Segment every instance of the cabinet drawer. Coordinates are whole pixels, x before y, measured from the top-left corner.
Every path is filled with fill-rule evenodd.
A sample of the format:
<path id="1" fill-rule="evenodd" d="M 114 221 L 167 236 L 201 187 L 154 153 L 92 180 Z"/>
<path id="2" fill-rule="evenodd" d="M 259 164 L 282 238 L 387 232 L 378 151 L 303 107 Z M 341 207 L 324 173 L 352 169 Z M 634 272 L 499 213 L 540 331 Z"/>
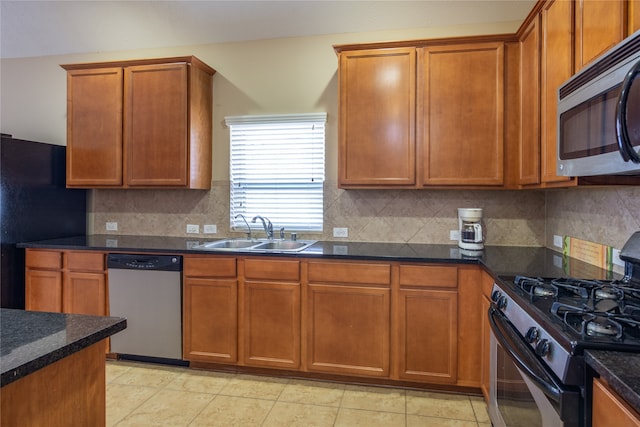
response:
<path id="1" fill-rule="evenodd" d="M 457 267 L 438 266 L 400 265 L 399 269 L 400 275 L 400 285 L 411 286 L 449 288 L 457 288 Z"/>
<path id="2" fill-rule="evenodd" d="M 26 267 L 35 268 L 58 269 L 62 269 L 62 252 L 54 251 L 34 250 L 26 249 L 25 262 Z"/>
<path id="3" fill-rule="evenodd" d="M 308 272 L 309 282 L 322 283 L 369 284 L 383 285 L 390 286 L 390 272 L 391 268 L 389 264 L 361 263 L 321 262 L 311 262 L 308 266 Z"/>
<path id="4" fill-rule="evenodd" d="M 189 257 L 185 256 L 183 259 L 184 276 L 195 277 L 236 277 L 236 258 L 230 257 Z"/>
<path id="5" fill-rule="evenodd" d="M 276 260 L 254 259 L 244 259 L 244 275 L 246 279 L 260 279 L 275 280 L 300 281 L 300 262 L 295 260 Z"/>
<path id="6" fill-rule="evenodd" d="M 68 252 L 65 254 L 67 267 L 69 270 L 82 271 L 90 271 L 103 272 L 105 269 L 105 257 L 104 253 L 88 252 Z"/>

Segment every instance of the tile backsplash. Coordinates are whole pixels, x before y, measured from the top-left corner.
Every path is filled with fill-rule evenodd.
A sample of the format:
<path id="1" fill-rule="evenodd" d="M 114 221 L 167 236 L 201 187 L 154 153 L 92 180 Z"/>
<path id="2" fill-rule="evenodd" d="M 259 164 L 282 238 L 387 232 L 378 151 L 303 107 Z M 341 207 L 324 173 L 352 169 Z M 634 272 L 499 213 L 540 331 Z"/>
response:
<path id="1" fill-rule="evenodd" d="M 335 182 L 325 182 L 324 229 L 323 234 L 303 235 L 299 237 L 326 240 L 340 240 L 332 236 L 333 227 L 345 227 L 349 229 L 348 241 L 398 242 L 450 244 L 449 231 L 457 229 L 457 207 L 479 207 L 484 209 L 487 245 L 545 246 L 545 192 L 539 191 L 406 190 L 340 190 Z M 105 222 L 118 222 L 118 235 L 134 235 L 194 236 L 186 233 L 186 224 L 199 224 L 201 232 L 204 224 L 217 224 L 217 235 L 199 234 L 201 238 L 213 238 L 234 235 L 229 226 L 229 181 L 213 182 L 211 191 L 183 190 L 94 190 L 89 210 L 93 220 L 92 234 L 105 234 Z"/>
<path id="2" fill-rule="evenodd" d="M 553 190 L 548 190 L 546 194 L 546 247 L 552 247 L 553 241 L 553 235 L 567 235 L 593 242 L 609 245 L 621 249 L 624 244 L 631 234 L 640 230 L 640 186 L 621 186 L 602 188 L 576 188 Z"/>

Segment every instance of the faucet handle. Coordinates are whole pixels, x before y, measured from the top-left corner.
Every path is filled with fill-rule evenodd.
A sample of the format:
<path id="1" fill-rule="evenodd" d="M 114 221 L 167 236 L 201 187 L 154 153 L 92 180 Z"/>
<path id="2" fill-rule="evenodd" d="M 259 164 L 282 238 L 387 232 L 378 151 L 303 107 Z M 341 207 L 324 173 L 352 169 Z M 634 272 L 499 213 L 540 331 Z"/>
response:
<path id="1" fill-rule="evenodd" d="M 282 226 L 279 230 L 280 239 L 284 240 L 285 238 L 285 228 L 283 227 Z"/>

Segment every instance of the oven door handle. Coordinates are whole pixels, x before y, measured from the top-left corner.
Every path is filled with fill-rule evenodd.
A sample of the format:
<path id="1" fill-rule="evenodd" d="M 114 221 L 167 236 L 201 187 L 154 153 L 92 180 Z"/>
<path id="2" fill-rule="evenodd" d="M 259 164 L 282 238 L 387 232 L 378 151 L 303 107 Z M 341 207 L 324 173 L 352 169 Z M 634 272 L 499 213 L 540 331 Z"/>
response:
<path id="1" fill-rule="evenodd" d="M 548 374 L 543 364 L 533 355 L 528 347 L 523 342 L 521 337 L 516 334 L 506 322 L 505 318 L 496 307 L 492 305 L 488 312 L 488 316 L 491 328 L 496 338 L 505 349 L 519 369 L 541 388 L 544 394 L 557 403 L 560 399 L 561 389 L 553 378 Z"/>

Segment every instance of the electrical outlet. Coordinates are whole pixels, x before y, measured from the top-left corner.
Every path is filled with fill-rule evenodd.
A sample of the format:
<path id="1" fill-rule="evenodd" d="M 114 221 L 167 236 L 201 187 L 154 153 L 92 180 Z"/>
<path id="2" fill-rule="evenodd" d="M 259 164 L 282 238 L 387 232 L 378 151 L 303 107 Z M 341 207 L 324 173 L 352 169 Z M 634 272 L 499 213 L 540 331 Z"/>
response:
<path id="1" fill-rule="evenodd" d="M 458 241 L 459 239 L 459 230 L 450 230 L 450 240 L 454 241 Z"/>
<path id="2" fill-rule="evenodd" d="M 217 225 L 213 224 L 205 224 L 204 227 L 204 233 L 207 234 L 216 234 L 217 232 Z"/>
<path id="3" fill-rule="evenodd" d="M 563 241 L 562 237 L 558 235 L 554 235 L 553 238 L 553 244 L 554 246 L 559 248 L 563 248 Z"/>
<path id="4" fill-rule="evenodd" d="M 195 224 L 187 224 L 186 229 L 186 233 L 193 234 L 198 234 L 199 232 L 199 225 Z"/>
<path id="5" fill-rule="evenodd" d="M 348 237 L 348 228 L 342 228 L 337 227 L 333 228 L 333 237 L 341 237 L 345 238 Z"/>
<path id="6" fill-rule="evenodd" d="M 106 222 L 106 231 L 117 231 L 118 229 L 118 223 L 116 222 Z"/>

